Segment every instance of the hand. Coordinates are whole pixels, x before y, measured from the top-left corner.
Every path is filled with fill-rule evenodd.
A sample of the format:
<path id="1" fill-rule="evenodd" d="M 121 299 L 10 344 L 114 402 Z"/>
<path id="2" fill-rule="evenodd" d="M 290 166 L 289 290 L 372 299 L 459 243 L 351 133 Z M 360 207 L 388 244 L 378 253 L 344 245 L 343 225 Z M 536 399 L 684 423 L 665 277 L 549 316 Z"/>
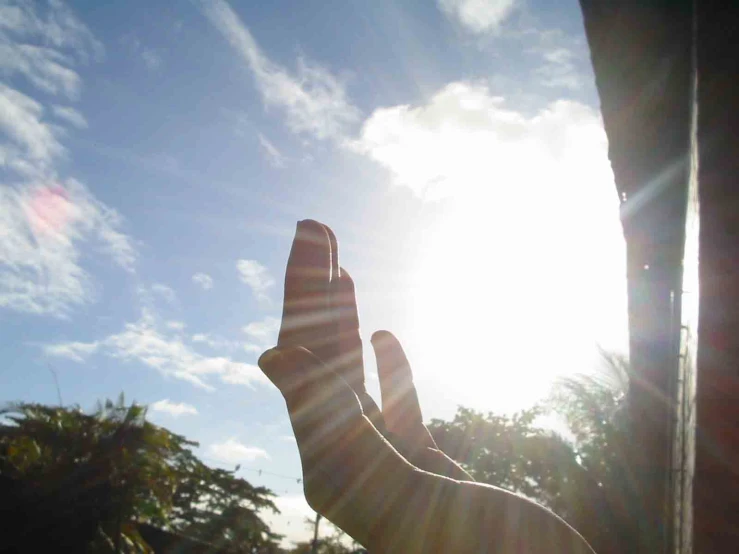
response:
<path id="1" fill-rule="evenodd" d="M 286 270 L 283 316 L 277 347 L 262 354 L 259 365 L 284 396 L 300 452 L 306 498 L 311 506 L 373 552 L 470 552 L 515 551 L 524 544 L 532 547 L 527 551 L 556 552 L 551 539 L 585 550 L 561 550 L 590 552 L 583 540 L 562 521 L 539 506 L 503 490 L 470 482 L 470 476 L 439 450 L 424 424 L 409 363 L 398 340 L 386 330 L 374 334 L 371 341 L 377 358 L 383 406 L 382 413 L 365 389 L 363 360 L 354 285 L 350 276 L 339 264 L 337 239 L 328 227 L 310 220 L 299 222 Z M 547 540 L 531 539 L 528 524 L 537 524 Z"/>

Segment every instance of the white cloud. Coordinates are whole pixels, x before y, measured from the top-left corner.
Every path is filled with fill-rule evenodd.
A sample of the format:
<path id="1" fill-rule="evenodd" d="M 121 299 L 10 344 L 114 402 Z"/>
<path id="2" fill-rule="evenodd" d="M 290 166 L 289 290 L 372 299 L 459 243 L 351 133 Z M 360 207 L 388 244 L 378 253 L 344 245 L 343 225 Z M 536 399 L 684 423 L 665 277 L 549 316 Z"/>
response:
<path id="1" fill-rule="evenodd" d="M 88 29 L 62 1 L 38 3 L 8 0 L 0 4 L 0 74 L 7 76 L 21 74 L 34 86 L 49 94 L 62 94 L 70 98 L 77 98 L 82 84 L 79 75 L 72 67 L 79 63 L 86 63 L 92 58 L 96 59 L 102 56 L 103 48 Z"/>
<path id="2" fill-rule="evenodd" d="M 132 270 L 136 254 L 130 239 L 120 231 L 122 222 L 118 213 L 94 198 L 82 184 L 70 179 L 64 183 L 42 182 L 22 186 L 0 185 L 0 307 L 31 313 L 65 316 L 72 307 L 91 301 L 92 296 L 91 279 L 81 266 L 82 246 L 89 243 L 97 246 L 124 269 Z"/>
<path id="3" fill-rule="evenodd" d="M 275 513 L 270 510 L 261 510 L 260 515 L 274 532 L 283 536 L 281 543 L 284 549 L 291 550 L 297 542 L 309 541 L 312 537 L 312 529 L 302 523 L 308 520 L 313 521 L 317 513 L 310 507 L 302 493 L 277 496 L 274 502 L 280 513 Z M 319 537 L 325 537 L 333 536 L 338 529 L 324 520 L 319 527 Z M 345 535 L 340 540 L 351 550 L 351 540 Z M 301 523 L 296 525 L 296 521 Z"/>
<path id="4" fill-rule="evenodd" d="M 54 344 L 44 345 L 42 349 L 45 354 L 52 357 L 64 358 L 79 362 L 83 362 L 92 354 L 97 351 L 100 343 L 94 342 L 90 343 L 76 342 L 67 342 Z"/>
<path id="5" fill-rule="evenodd" d="M 574 101 L 557 100 L 533 116 L 527 116 L 507 107 L 504 98 L 492 96 L 486 86 L 460 82 L 449 84 L 432 96 L 425 105 L 415 107 L 406 105 L 377 109 L 364 123 L 359 140 L 352 146 L 389 170 L 396 185 L 408 187 L 420 196 L 431 199 L 452 196 L 468 196 L 479 199 L 495 190 L 497 204 L 513 196 L 520 200 L 529 197 L 534 190 L 551 195 L 556 193 L 555 183 L 580 182 L 584 171 L 589 177 L 611 182 L 610 168 L 601 161 L 606 141 L 598 111 Z"/>
<path id="6" fill-rule="evenodd" d="M 87 121 L 81 113 L 73 108 L 66 106 L 55 105 L 52 109 L 53 112 L 56 117 L 73 126 L 79 129 L 84 129 L 88 127 Z"/>
<path id="7" fill-rule="evenodd" d="M 92 343 L 59 343 L 43 348 L 46 354 L 70 357 L 67 353 L 71 349 L 79 353 L 77 361 L 82 361 L 85 356 L 97 351 L 111 358 L 138 363 L 157 370 L 167 376 L 187 381 L 200 388 L 212 391 L 211 377 L 218 377 L 224 383 L 246 385 L 251 387 L 255 384 L 268 384 L 269 382 L 258 367 L 233 360 L 227 357 L 210 357 L 201 354 L 184 342 L 181 333 L 174 331 L 161 330 L 157 324 L 157 319 L 151 311 L 145 310 L 138 322 L 126 323 L 122 331 Z M 85 351 L 86 346 L 90 352 Z"/>
<path id="8" fill-rule="evenodd" d="M 166 323 L 167 328 L 176 331 L 181 331 L 185 329 L 186 325 L 185 323 L 181 321 L 171 320 Z"/>
<path id="9" fill-rule="evenodd" d="M 285 166 L 286 160 L 285 156 L 261 133 L 259 133 L 258 138 L 261 146 L 270 165 L 276 168 L 282 168 Z"/>
<path id="10" fill-rule="evenodd" d="M 251 288 L 255 296 L 261 300 L 268 300 L 267 292 L 274 284 L 274 280 L 265 266 L 254 260 L 241 259 L 237 261 L 237 268 L 241 280 Z"/>
<path id="11" fill-rule="evenodd" d="M 151 292 L 162 297 L 167 303 L 174 304 L 177 300 L 177 296 L 174 290 L 170 287 L 161 283 L 154 283 L 150 288 Z"/>
<path id="12" fill-rule="evenodd" d="M 324 68 L 301 59 L 298 60 L 297 72 L 293 74 L 265 56 L 250 32 L 230 6 L 224 0 L 201 1 L 203 11 L 210 21 L 244 60 L 254 76 L 259 90 L 266 105 L 277 107 L 284 112 L 288 126 L 293 132 L 310 134 L 319 139 L 342 138 L 347 127 L 359 118 L 359 110 L 348 101 L 343 82 Z"/>
<path id="13" fill-rule="evenodd" d="M 9 141 L 3 145 L 4 151 L 13 153 L 5 158 L 3 165 L 13 165 L 20 162 L 25 163 L 30 167 L 37 168 L 37 174 L 49 168 L 54 160 L 63 154 L 65 150 L 57 138 L 55 129 L 43 120 L 44 109 L 40 103 L 20 92 L 0 83 L 0 129 Z"/>
<path id="14" fill-rule="evenodd" d="M 516 5 L 516 0 L 437 0 L 438 6 L 447 16 L 456 20 L 473 33 L 495 32 L 512 12 Z"/>
<path id="15" fill-rule="evenodd" d="M 241 347 L 242 343 L 238 341 L 232 340 L 206 333 L 196 333 L 191 336 L 191 342 L 198 344 L 203 344 L 214 350 L 225 352 L 231 352 L 237 350 Z"/>
<path id="16" fill-rule="evenodd" d="M 205 273 L 200 272 L 193 275 L 192 277 L 192 281 L 200 286 L 204 290 L 208 290 L 212 289 L 214 284 L 213 280 L 211 276 Z"/>
<path id="17" fill-rule="evenodd" d="M 233 464 L 237 464 L 247 462 L 251 462 L 260 459 L 270 459 L 269 455 L 264 449 L 257 447 L 245 445 L 232 437 L 221 443 L 215 443 L 210 445 L 208 449 L 209 454 L 221 461 Z"/>
<path id="18" fill-rule="evenodd" d="M 172 402 L 168 399 L 163 399 L 153 403 L 149 406 L 153 411 L 167 414 L 173 417 L 178 417 L 182 415 L 195 415 L 199 413 L 194 406 L 184 403 L 176 403 Z"/>
<path id="19" fill-rule="evenodd" d="M 544 63 L 534 71 L 540 78 L 540 82 L 545 86 L 552 88 L 563 88 L 573 90 L 577 90 L 583 87 L 584 83 L 584 77 L 578 70 L 575 64 L 575 55 L 573 51 L 568 48 L 559 47 L 561 48 L 550 49 L 543 52 Z"/>
<path id="20" fill-rule="evenodd" d="M 84 126 L 84 118 L 72 108 L 58 106 L 46 107 L 35 98 L 0 83 L 0 168 L 6 172 L 5 182 L 0 183 L 0 307 L 31 313 L 64 316 L 75 306 L 90 301 L 93 295 L 91 278 L 82 266 L 82 247 L 90 244 L 101 250 L 125 270 L 132 270 L 136 255 L 131 239 L 121 231 L 122 219 L 118 213 L 95 198 L 86 187 L 73 179 L 58 178 L 56 164 L 67 153 L 59 139 L 64 136 L 64 128 L 45 119 L 49 112 L 73 125 Z M 0 5 L 0 75 L 7 77 L 19 74 L 43 92 L 75 98 L 79 94 L 80 78 L 71 67 L 102 55 L 102 47 L 87 29 L 62 2 L 36 3 L 8 0 Z"/>
<path id="21" fill-rule="evenodd" d="M 279 330 L 280 322 L 278 318 L 269 316 L 260 321 L 252 322 L 243 327 L 243 332 L 248 336 L 248 341 L 244 346 L 245 350 L 249 352 L 260 353 L 273 346 L 277 343 L 277 335 Z"/>
<path id="22" fill-rule="evenodd" d="M 26 77 L 32 84 L 45 92 L 52 94 L 60 94 L 75 100 L 79 95 L 81 87 L 81 80 L 77 72 L 66 65 L 69 61 L 67 57 L 56 50 L 50 48 L 25 44 L 20 45 L 14 44 L 6 40 L 0 34 L 0 73 L 7 75 L 18 73 Z"/>

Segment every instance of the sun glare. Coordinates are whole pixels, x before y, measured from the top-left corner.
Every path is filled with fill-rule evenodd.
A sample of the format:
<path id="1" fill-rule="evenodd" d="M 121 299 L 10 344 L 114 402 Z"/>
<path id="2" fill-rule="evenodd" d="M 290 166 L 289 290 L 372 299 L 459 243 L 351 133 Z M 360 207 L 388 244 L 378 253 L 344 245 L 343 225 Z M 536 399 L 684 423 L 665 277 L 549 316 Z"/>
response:
<path id="1" fill-rule="evenodd" d="M 488 186 L 467 197 L 453 199 L 453 208 L 426 233 L 425 246 L 417 252 L 408 307 L 411 350 L 420 390 L 426 388 L 432 397 L 454 399 L 454 403 L 485 410 L 510 411 L 526 407 L 545 396 L 558 376 L 594 370 L 599 362 L 598 347 L 626 352 L 625 245 L 618 217 L 618 202 L 605 151 L 577 140 L 581 155 L 565 150 L 549 157 L 543 150 L 511 148 L 504 167 L 513 168 L 502 173 L 498 167 Z M 532 155 L 527 163 L 521 153 Z"/>

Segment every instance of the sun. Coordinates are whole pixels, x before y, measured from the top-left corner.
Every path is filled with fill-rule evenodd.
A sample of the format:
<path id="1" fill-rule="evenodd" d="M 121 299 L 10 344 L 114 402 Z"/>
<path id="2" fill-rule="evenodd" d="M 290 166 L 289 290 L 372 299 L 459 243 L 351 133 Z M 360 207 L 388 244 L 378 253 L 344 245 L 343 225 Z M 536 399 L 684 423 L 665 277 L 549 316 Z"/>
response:
<path id="1" fill-rule="evenodd" d="M 617 221 L 581 229 L 582 217 L 566 222 L 561 215 L 580 211 L 584 206 L 558 206 L 554 211 L 551 203 L 524 203 L 511 197 L 505 201 L 499 196 L 472 203 L 459 202 L 424 233 L 425 245 L 417 251 L 407 305 L 410 353 L 420 387 L 437 399 L 448 399 L 457 404 L 484 410 L 511 412 L 531 405 L 546 395 L 556 379 L 564 375 L 592 370 L 598 363 L 598 347 L 624 349 L 626 306 L 622 239 Z"/>

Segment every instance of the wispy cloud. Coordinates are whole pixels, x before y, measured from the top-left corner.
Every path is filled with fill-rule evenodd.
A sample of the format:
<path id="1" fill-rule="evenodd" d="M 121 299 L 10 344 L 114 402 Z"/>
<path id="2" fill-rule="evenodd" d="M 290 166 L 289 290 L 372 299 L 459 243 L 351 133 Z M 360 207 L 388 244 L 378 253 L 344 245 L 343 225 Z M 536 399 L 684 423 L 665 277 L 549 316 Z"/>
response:
<path id="1" fill-rule="evenodd" d="M 270 383 L 256 365 L 239 362 L 224 356 L 213 357 L 204 355 L 196 351 L 191 345 L 187 344 L 179 331 L 160 327 L 154 314 L 146 309 L 138 321 L 125 324 L 124 329 L 120 332 L 90 343 L 73 342 L 52 344 L 44 347 L 44 353 L 50 356 L 60 356 L 80 362 L 95 353 L 100 353 L 110 358 L 130 362 L 137 362 L 145 366 L 156 370 L 167 376 L 187 381 L 200 388 L 212 390 L 211 378 L 216 377 L 225 383 L 251 386 Z"/>
<path id="2" fill-rule="evenodd" d="M 286 161 L 286 157 L 279 151 L 275 145 L 271 142 L 260 132 L 258 136 L 259 141 L 268 162 L 275 168 L 284 168 Z"/>
<path id="3" fill-rule="evenodd" d="M 157 295 L 164 299 L 167 303 L 171 304 L 175 304 L 177 301 L 177 297 L 176 293 L 172 288 L 167 285 L 160 283 L 154 283 L 149 290 L 156 295 Z"/>
<path id="4" fill-rule="evenodd" d="M 47 120 L 48 113 L 82 128 L 86 123 L 83 117 L 72 108 L 57 105 L 45 106 L 38 100 L 6 85 L 0 83 L 0 166 L 5 172 L 7 181 L 0 184 L 0 307 L 29 313 L 65 316 L 75 306 L 93 300 L 91 278 L 82 266 L 83 246 L 90 245 L 103 252 L 125 269 L 132 270 L 136 256 L 133 241 L 122 231 L 123 221 L 117 212 L 95 198 L 88 188 L 72 178 L 60 179 L 57 173 L 57 162 L 67 154 L 60 140 L 64 135 L 64 128 Z M 102 56 L 102 48 L 89 31 L 62 2 L 38 3 L 9 1 L 0 4 L 0 72 L 5 76 L 19 75 L 43 93 L 77 98 L 81 82 L 73 66 Z"/>
<path id="5" fill-rule="evenodd" d="M 505 20 L 510 16 L 517 4 L 517 0 L 437 0 L 438 6 L 444 14 L 460 23 L 470 31 L 477 34 L 497 31 Z"/>
<path id="6" fill-rule="evenodd" d="M 198 413 L 197 409 L 193 406 L 189 404 L 172 402 L 168 399 L 162 399 L 149 405 L 149 407 L 152 411 L 166 414 L 174 417 L 178 417 L 182 415 L 197 415 Z"/>
<path id="7" fill-rule="evenodd" d="M 268 300 L 268 291 L 274 284 L 274 280 L 265 266 L 254 260 L 242 259 L 237 261 L 236 266 L 241 280 L 251 288 L 256 298 L 260 300 Z"/>
<path id="8" fill-rule="evenodd" d="M 73 99 L 78 97 L 81 87 L 81 80 L 74 66 L 101 57 L 104 50 L 102 44 L 96 40 L 89 30 L 63 2 L 59 1 L 39 3 L 9 0 L 0 4 L 0 74 L 7 76 L 18 74 L 23 76 L 34 86 L 47 93 L 63 95 Z"/>
<path id="9" fill-rule="evenodd" d="M 344 83 L 327 69 L 301 58 L 297 62 L 297 69 L 294 73 L 270 60 L 262 51 L 251 33 L 227 2 L 220 0 L 209 0 L 200 3 L 205 14 L 210 21 L 242 58 L 252 73 L 265 104 L 269 107 L 275 107 L 283 111 L 288 126 L 294 133 L 307 133 L 319 139 L 342 138 L 348 126 L 359 119 L 359 110 L 348 100 Z"/>
<path id="10" fill-rule="evenodd" d="M 158 69 L 162 64 L 162 59 L 161 55 L 156 52 L 148 49 L 141 52 L 141 57 L 147 69 L 152 70 L 152 71 Z"/>
<path id="11" fill-rule="evenodd" d="M 254 461 L 260 459 L 270 459 L 268 453 L 263 449 L 258 447 L 245 445 L 232 437 L 220 443 L 211 444 L 208 449 L 208 453 L 220 461 L 235 464 Z"/>
<path id="12" fill-rule="evenodd" d="M 209 290 L 213 288 L 214 282 L 211 276 L 205 273 L 200 272 L 192 275 L 192 281 L 196 284 L 200 286 L 204 290 Z"/>
<path id="13" fill-rule="evenodd" d="M 72 307 L 91 301 L 90 275 L 80 266 L 82 244 L 95 244 L 124 269 L 132 269 L 136 254 L 130 239 L 120 231 L 122 222 L 118 213 L 95 199 L 84 185 L 70 179 L 63 183 L 39 183 L 22 186 L 0 185 L 0 296 L 0 306 L 23 312 L 64 316 Z"/>
<path id="14" fill-rule="evenodd" d="M 157 70 L 162 65 L 163 61 L 161 54 L 158 51 L 143 44 L 139 37 L 134 33 L 130 33 L 123 36 L 120 41 L 135 57 L 142 61 L 146 68 L 151 71 Z"/>
<path id="15" fill-rule="evenodd" d="M 66 151 L 57 138 L 57 133 L 49 123 L 43 120 L 45 110 L 41 104 L 30 97 L 0 83 L 0 129 L 7 139 L 2 145 L 2 165 L 14 169 L 20 173 L 38 175 L 48 174 L 53 162 Z"/>
<path id="16" fill-rule="evenodd" d="M 55 105 L 52 109 L 54 115 L 59 119 L 79 129 L 84 129 L 88 127 L 87 121 L 81 113 L 73 108 L 66 106 Z"/>
<path id="17" fill-rule="evenodd" d="M 540 82 L 545 86 L 552 88 L 561 88 L 573 90 L 578 90 L 582 88 L 585 81 L 585 77 L 577 68 L 575 61 L 575 53 L 569 48 L 560 47 L 542 52 L 544 63 L 538 67 L 535 71 L 540 78 Z"/>
<path id="18" fill-rule="evenodd" d="M 99 343 L 95 342 L 88 343 L 80 342 L 64 342 L 66 343 L 49 344 L 42 347 L 44 354 L 53 357 L 63 358 L 79 362 L 83 362 L 92 354 L 98 350 Z"/>

